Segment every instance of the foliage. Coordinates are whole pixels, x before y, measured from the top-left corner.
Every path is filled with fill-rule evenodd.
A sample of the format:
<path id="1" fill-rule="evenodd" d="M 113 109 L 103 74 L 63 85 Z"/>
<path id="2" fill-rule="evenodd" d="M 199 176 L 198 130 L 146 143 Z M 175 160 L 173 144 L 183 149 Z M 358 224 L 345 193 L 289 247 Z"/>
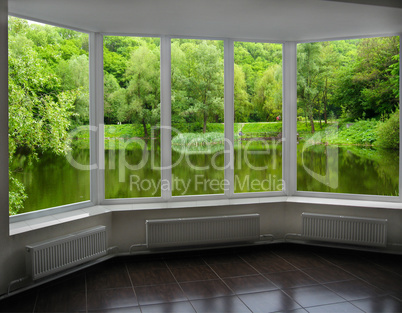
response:
<path id="1" fill-rule="evenodd" d="M 379 122 L 375 120 L 362 120 L 352 123 L 345 123 L 329 125 L 325 130 L 318 132 L 308 139 L 310 142 L 331 144 L 340 145 L 364 145 L 369 146 L 374 145 L 377 139 L 377 126 Z"/>
<path id="2" fill-rule="evenodd" d="M 321 66 L 322 57 L 321 59 L 322 45 L 319 43 L 298 44 L 297 64 L 298 64 L 297 70 L 298 104 L 304 111 L 304 116 L 309 120 L 311 128 L 311 132 L 315 133 L 314 116 L 314 110 L 319 100 L 320 91 L 323 87 L 323 81 L 321 78 L 322 71 Z"/>
<path id="3" fill-rule="evenodd" d="M 86 41 L 81 36 L 65 39 L 66 32 L 59 32 L 55 27 L 35 25 L 29 25 L 27 21 L 11 17 L 9 21 L 9 68 L 8 72 L 9 84 L 9 157 L 10 165 L 16 153 L 22 153 L 26 155 L 30 163 L 35 161 L 42 152 L 48 151 L 58 155 L 66 154 L 70 148 L 69 132 L 73 126 L 78 124 L 78 113 L 85 115 L 84 120 L 88 120 L 88 114 L 82 114 L 88 92 L 88 79 L 85 75 L 83 67 L 88 65 L 86 51 L 79 46 Z M 10 214 L 17 214 L 27 197 L 24 187 L 15 177 L 15 172 L 21 169 L 9 167 L 9 195 L 10 203 L 9 210 Z M 54 57 L 49 57 L 50 53 Z"/>
<path id="4" fill-rule="evenodd" d="M 399 135 L 399 129 L 400 121 L 399 114 L 400 116 L 399 110 L 396 110 L 390 117 L 388 120 L 379 124 L 377 136 L 377 145 L 383 148 L 388 149 L 395 149 L 395 150 L 399 149 L 399 144 L 400 140 Z"/>
<path id="5" fill-rule="evenodd" d="M 203 125 L 203 132 L 206 133 L 207 122 L 212 120 L 216 122 L 223 122 L 223 54 L 217 46 L 217 42 L 213 41 L 186 41 L 174 40 L 172 51 L 176 51 L 172 56 L 172 68 L 174 68 L 172 75 L 172 111 L 180 116 L 187 122 L 198 120 L 202 121 Z"/>
<path id="6" fill-rule="evenodd" d="M 159 78 L 160 74 L 159 67 L 159 56 L 157 51 L 153 51 L 149 48 L 145 46 L 142 46 L 132 52 L 127 68 L 125 76 L 129 82 L 128 86 L 126 90 L 127 106 L 123 110 L 124 122 L 140 123 L 143 127 L 144 131 L 144 136 L 148 137 L 147 125 L 154 125 L 160 122 L 160 97 Z"/>
<path id="7" fill-rule="evenodd" d="M 240 66 L 234 63 L 234 111 L 235 109 L 234 116 L 234 122 L 248 122 L 248 118 L 252 110 L 252 105 L 249 100 L 249 96 L 246 90 L 246 85 L 245 74 Z"/>
<path id="8" fill-rule="evenodd" d="M 328 112 L 332 112 L 336 116 L 353 121 L 357 119 L 379 119 L 382 115 L 392 113 L 398 106 L 399 100 L 399 37 L 380 37 L 356 40 L 345 40 L 329 42 L 298 44 L 298 107 L 302 109 L 304 115 L 310 122 L 311 132 L 315 131 L 313 120 L 319 120 L 323 119 L 327 124 Z"/>

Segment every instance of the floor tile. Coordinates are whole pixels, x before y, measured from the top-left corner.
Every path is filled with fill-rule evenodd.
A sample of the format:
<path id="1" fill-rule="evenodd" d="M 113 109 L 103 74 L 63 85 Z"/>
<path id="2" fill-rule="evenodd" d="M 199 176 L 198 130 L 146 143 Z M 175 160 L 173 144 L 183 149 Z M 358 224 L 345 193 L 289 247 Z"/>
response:
<path id="1" fill-rule="evenodd" d="M 48 288 L 43 290 L 39 292 L 37 300 L 35 307 L 35 312 L 67 312 L 86 311 L 86 296 L 85 291 L 77 290 L 66 289 L 64 290 Z"/>
<path id="2" fill-rule="evenodd" d="M 351 281 L 347 281 L 334 283 L 325 284 L 325 286 L 347 300 L 355 300 L 367 298 L 372 297 L 377 297 L 384 294 L 384 292 L 377 288 L 362 281 L 356 280 Z"/>
<path id="3" fill-rule="evenodd" d="M 165 285 L 157 285 L 151 286 L 135 287 L 135 291 L 139 302 L 141 306 L 143 305 L 147 305 L 164 303 L 185 301 L 187 299 L 182 290 L 178 284 L 169 284 Z"/>
<path id="4" fill-rule="evenodd" d="M 124 263 L 112 263 L 105 266 L 99 267 L 93 270 L 89 270 L 86 276 L 87 290 L 111 289 L 116 288 L 131 287 L 131 283 L 126 267 Z"/>
<path id="5" fill-rule="evenodd" d="M 218 264 L 212 264 L 211 267 L 216 273 L 218 275 L 222 278 L 231 277 L 244 276 L 249 275 L 253 275 L 258 274 L 251 266 L 245 263 L 220 263 Z"/>
<path id="6" fill-rule="evenodd" d="M 115 308 L 108 309 L 96 310 L 89 310 L 88 313 L 141 313 L 141 309 L 137 306 L 133 307 Z"/>
<path id="7" fill-rule="evenodd" d="M 213 313 L 218 312 L 225 313 L 229 312 L 232 313 L 249 313 L 251 312 L 237 297 L 234 296 L 230 297 L 226 297 L 207 299 L 190 301 L 196 310 L 197 313 Z"/>
<path id="8" fill-rule="evenodd" d="M 142 313 L 195 313 L 195 311 L 193 307 L 190 302 L 172 302 L 174 303 L 161 304 L 149 305 L 145 306 L 141 306 Z"/>
<path id="9" fill-rule="evenodd" d="M 85 272 L 81 271 L 80 272 L 71 274 L 61 278 L 55 280 L 50 282 L 49 283 L 42 286 L 38 287 L 38 290 L 41 291 L 45 289 L 49 289 L 50 288 L 54 293 L 58 290 L 62 291 L 66 289 L 70 290 L 74 290 L 78 291 L 85 292 L 86 288 L 86 276 Z"/>
<path id="10" fill-rule="evenodd" d="M 88 310 L 96 310 L 105 309 L 120 308 L 138 306 L 138 302 L 132 288 L 120 288 L 116 289 L 109 289 L 89 291 L 87 294 L 87 300 Z"/>
<path id="11" fill-rule="evenodd" d="M 228 263 L 232 263 L 243 262 L 243 261 L 238 255 L 232 254 L 220 254 L 216 255 L 204 256 L 203 259 L 207 264 L 213 264 Z"/>
<path id="12" fill-rule="evenodd" d="M 402 312 L 402 302 L 397 300 L 390 296 L 381 296 L 383 297 L 378 297 L 365 299 L 361 300 L 351 301 L 351 303 L 358 307 L 367 313 L 394 313 L 398 312 L 398 313 Z"/>
<path id="13" fill-rule="evenodd" d="M 274 253 L 266 251 L 258 251 L 254 252 L 248 253 L 243 253 L 238 256 L 243 260 L 247 262 L 255 262 L 253 261 L 260 262 L 269 262 L 273 259 L 278 259 L 279 257 L 274 254 Z"/>
<path id="14" fill-rule="evenodd" d="M 289 311 L 301 308 L 297 303 L 280 290 L 241 295 L 239 297 L 247 306 L 252 312 L 257 313 L 261 312 L 262 313 L 274 312 L 283 311 Z"/>
<path id="15" fill-rule="evenodd" d="M 364 312 L 352 304 L 348 302 L 343 302 L 341 303 L 331 304 L 327 305 L 311 307 L 305 309 L 310 313 L 360 313 Z"/>
<path id="16" fill-rule="evenodd" d="M 318 284 L 319 283 L 304 273 L 300 271 L 289 271 L 287 272 L 281 272 L 277 273 L 265 274 L 263 275 L 267 278 L 280 288 L 292 288 Z"/>
<path id="17" fill-rule="evenodd" d="M 322 253 L 318 250 L 318 255 L 325 260 L 335 265 L 340 265 L 351 263 L 365 263 L 365 261 L 363 257 L 355 254 L 347 253 L 334 253 L 333 251 L 329 252 Z"/>
<path id="18" fill-rule="evenodd" d="M 313 254 L 309 253 L 300 253 L 288 251 L 284 252 L 281 252 L 277 254 L 288 262 L 296 267 L 296 268 L 301 269 L 312 268 L 316 267 L 325 266 L 329 264 L 325 260 L 320 258 Z"/>
<path id="19" fill-rule="evenodd" d="M 224 279 L 224 282 L 237 294 L 242 294 L 258 292 L 267 291 L 278 289 L 273 283 L 264 277 L 260 275 L 255 275 L 253 276 L 249 276 L 230 278 Z"/>
<path id="20" fill-rule="evenodd" d="M 201 265 L 203 266 L 199 266 L 180 268 L 175 268 L 171 269 L 171 271 L 178 282 L 195 281 L 218 279 L 218 276 L 206 265 Z"/>
<path id="21" fill-rule="evenodd" d="M 292 265 L 283 259 L 277 256 L 273 255 L 269 257 L 268 257 L 263 260 L 259 260 L 249 261 L 247 262 L 258 271 L 261 273 L 270 273 L 287 271 L 296 270 L 296 268 Z"/>
<path id="22" fill-rule="evenodd" d="M 58 312 L 101 313 L 180 312 L 224 312 L 291 312 L 295 313 L 318 312 L 357 312 L 361 310 L 369 312 L 402 312 L 402 294 L 401 257 L 397 256 L 348 250 L 287 244 L 275 244 L 242 248 L 161 254 L 150 256 L 129 256 L 110 260 L 35 288 L 28 292 L 0 301 L 0 312 Z M 135 285 L 133 290 L 131 283 Z"/>
<path id="23" fill-rule="evenodd" d="M 144 261 L 137 261 L 127 262 L 127 267 L 129 271 L 129 272 L 134 271 L 142 270 L 144 269 L 148 270 L 159 269 L 167 269 L 167 266 L 164 260 L 148 260 Z"/>
<path id="24" fill-rule="evenodd" d="M 329 304 L 340 302 L 344 302 L 345 300 L 328 289 L 322 286 L 317 285 L 317 286 L 298 287 L 298 288 L 287 289 L 283 290 L 293 299 L 303 307 L 308 307 Z"/>
<path id="25" fill-rule="evenodd" d="M 394 273 L 385 270 L 379 267 L 377 267 L 367 264 L 361 264 L 355 263 L 351 264 L 343 265 L 347 271 L 379 288 L 383 289 L 387 293 L 402 294 L 402 278 L 398 275 Z"/>
<path id="26" fill-rule="evenodd" d="M 130 271 L 130 277 L 133 285 L 136 286 L 154 285 L 161 284 L 165 284 L 172 283 L 176 282 L 175 278 L 174 278 L 169 269 L 156 269 L 148 270 Z"/>
<path id="27" fill-rule="evenodd" d="M 37 294 L 36 290 L 34 291 L 29 291 L 21 293 L 0 301 L 0 312 L 33 312 L 36 300 Z"/>
<path id="28" fill-rule="evenodd" d="M 379 266 L 387 270 L 395 273 L 401 276 L 402 278 L 402 256 L 400 255 L 396 255 L 382 254 L 378 253 L 376 254 L 370 255 L 369 260 Z"/>
<path id="29" fill-rule="evenodd" d="M 193 257 L 189 258 L 184 257 L 182 258 L 167 259 L 166 262 L 167 266 L 171 269 L 177 268 L 190 267 L 206 265 L 205 261 L 200 257 Z"/>
<path id="30" fill-rule="evenodd" d="M 356 277 L 339 268 L 335 266 L 322 266 L 324 267 L 320 267 L 305 269 L 302 271 L 310 276 L 314 279 L 321 283 L 335 282 L 338 281 L 351 280 L 356 278 Z"/>
<path id="31" fill-rule="evenodd" d="M 207 281 L 190 282 L 184 283 L 179 283 L 182 289 L 186 295 L 190 300 L 201 299 L 212 298 L 216 297 L 229 296 L 234 294 L 222 281 L 218 280 L 209 280 Z"/>

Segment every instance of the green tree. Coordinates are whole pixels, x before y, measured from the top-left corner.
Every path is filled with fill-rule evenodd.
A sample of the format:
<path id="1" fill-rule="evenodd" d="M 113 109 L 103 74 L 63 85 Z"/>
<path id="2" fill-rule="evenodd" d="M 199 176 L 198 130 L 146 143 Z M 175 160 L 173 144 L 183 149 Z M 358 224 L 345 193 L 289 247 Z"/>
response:
<path id="1" fill-rule="evenodd" d="M 282 113 L 282 67 L 279 65 L 273 65 L 266 70 L 261 78 L 257 82 L 255 86 L 256 89 L 253 101 L 260 115 L 260 119 L 263 121 L 275 121 L 277 116 L 280 116 Z"/>
<path id="2" fill-rule="evenodd" d="M 303 108 L 305 116 L 309 120 L 311 128 L 311 132 L 315 133 L 314 120 L 314 112 L 319 95 L 322 82 L 320 78 L 321 70 L 321 50 L 322 48 L 321 43 L 306 43 L 304 44 L 299 44 L 297 54 L 297 77 L 298 99 L 298 104 Z"/>
<path id="3" fill-rule="evenodd" d="M 89 124 L 89 61 L 87 55 L 83 54 L 81 55 L 74 55 L 68 61 L 60 60 L 55 71 L 57 75 L 61 80 L 61 89 L 66 91 L 68 90 L 75 91 L 77 95 L 74 105 L 74 109 L 75 113 L 72 119 L 72 123 L 71 127 L 75 128 L 76 127 Z"/>
<path id="4" fill-rule="evenodd" d="M 153 51 L 144 45 L 133 51 L 127 66 L 126 74 L 125 75 L 129 83 L 127 90 L 127 107 L 124 113 L 125 116 L 125 120 L 133 123 L 139 123 L 143 126 L 145 138 L 149 136 L 147 128 L 147 125 L 155 125 L 160 119 L 160 66 L 158 50 Z"/>
<path id="5" fill-rule="evenodd" d="M 384 114 L 389 114 L 394 111 L 399 105 L 398 87 L 399 79 L 399 71 L 395 70 L 399 63 L 399 37 L 383 37 L 379 38 L 361 39 L 358 44 L 357 51 L 356 62 L 345 68 L 340 78 L 336 94 L 338 102 L 342 103 L 343 111 L 353 118 L 378 118 Z"/>
<path id="6" fill-rule="evenodd" d="M 45 151 L 58 155 L 65 155 L 70 149 L 70 143 L 69 132 L 80 116 L 87 120 L 88 116 L 88 36 L 80 33 L 49 26 L 28 23 L 25 19 L 9 17 L 9 69 L 8 73 L 9 85 L 9 201 L 9 215 L 18 213 L 24 206 L 24 201 L 27 197 L 24 186 L 16 177 L 16 173 L 22 169 L 14 167 L 13 161 L 17 154 L 25 156 L 30 164 L 34 163 Z"/>
<path id="7" fill-rule="evenodd" d="M 50 72 L 46 62 L 38 57 L 32 48 L 26 47 L 24 54 L 9 52 L 9 157 L 11 165 L 15 153 L 23 151 L 32 160 L 38 157 L 38 153 L 45 151 L 50 151 L 56 154 L 65 154 L 69 149 L 68 130 L 69 130 L 74 107 L 74 102 L 77 96 L 76 92 L 60 90 L 60 82 L 54 73 Z M 10 169 L 10 214 L 16 214 L 22 208 L 24 200 L 27 196 L 21 183 L 15 177 L 13 172 L 19 169 Z M 11 36 L 10 41 L 14 41 Z"/>
<path id="8" fill-rule="evenodd" d="M 241 122 L 248 122 L 248 118 L 252 110 L 252 106 L 249 100 L 249 97 L 247 93 L 246 86 L 245 75 L 241 67 L 234 63 L 234 120 L 236 123 Z"/>
<path id="9" fill-rule="evenodd" d="M 183 106 L 182 114 L 186 116 L 195 116 L 202 121 L 204 134 L 206 131 L 206 127 L 208 120 L 220 123 L 223 119 L 223 58 L 222 53 L 217 46 L 213 42 L 201 41 L 191 41 L 189 42 L 184 42 L 180 47 L 181 52 L 180 55 L 185 58 L 175 62 L 180 66 L 175 71 L 175 84 L 171 87 L 175 90 L 172 93 L 176 96 L 172 102 L 172 107 Z M 172 55 L 172 59 L 177 59 L 177 56 Z M 171 51 L 179 52 L 177 48 Z"/>

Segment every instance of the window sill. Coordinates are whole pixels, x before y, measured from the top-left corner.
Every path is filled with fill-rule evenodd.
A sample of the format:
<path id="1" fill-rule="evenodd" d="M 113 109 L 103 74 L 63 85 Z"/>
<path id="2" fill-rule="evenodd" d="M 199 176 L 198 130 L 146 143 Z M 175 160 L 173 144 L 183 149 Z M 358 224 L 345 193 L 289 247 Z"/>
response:
<path id="1" fill-rule="evenodd" d="M 10 236 L 16 235 L 55 225 L 87 218 L 93 216 L 114 212 L 153 210 L 189 208 L 194 207 L 206 207 L 253 204 L 272 203 L 297 203 L 340 206 L 351 207 L 359 207 L 385 209 L 402 209 L 402 203 L 373 201 L 355 200 L 336 199 L 305 197 L 291 197 L 281 196 L 279 197 L 249 198 L 228 199 L 218 200 L 186 201 L 134 204 L 106 205 L 101 205 L 84 208 L 31 219 L 23 221 L 10 222 Z"/>

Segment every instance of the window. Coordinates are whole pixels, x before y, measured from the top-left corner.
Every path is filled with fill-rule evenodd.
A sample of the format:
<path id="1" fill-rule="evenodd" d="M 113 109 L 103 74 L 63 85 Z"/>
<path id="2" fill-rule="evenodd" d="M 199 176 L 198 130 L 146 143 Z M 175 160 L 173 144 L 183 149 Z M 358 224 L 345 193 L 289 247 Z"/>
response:
<path id="1" fill-rule="evenodd" d="M 88 35 L 79 32 L 37 23 L 9 16 L 9 188 L 9 211 L 11 215 L 90 200 L 90 186 L 89 171 L 79 169 L 89 165 L 89 75 L 88 52 Z"/>
<path id="2" fill-rule="evenodd" d="M 212 194 L 223 194 L 225 189 L 224 176 L 224 82 L 223 42 L 210 40 L 173 39 L 171 47 L 171 87 L 172 99 L 171 103 L 172 133 L 172 196 L 178 196 Z"/>
<path id="3" fill-rule="evenodd" d="M 160 38 L 138 37 L 106 36 L 104 40 L 104 111 L 105 133 L 105 199 L 122 198 L 161 197 L 160 146 Z"/>
<path id="4" fill-rule="evenodd" d="M 99 151 L 105 155 L 105 200 L 125 199 L 157 201 L 183 196 L 211 196 L 234 195 L 239 197 L 283 190 L 282 134 L 291 128 L 283 123 L 283 112 L 291 112 L 290 104 L 282 103 L 282 48 L 282 44 L 234 41 L 234 66 L 233 70 L 234 108 L 224 106 L 224 40 L 177 39 L 163 38 L 170 42 L 171 93 L 171 155 L 164 155 L 161 146 L 161 38 L 154 37 L 103 36 L 103 44 L 105 151 Z M 297 192 L 319 192 L 360 195 L 399 196 L 399 147 L 399 37 L 373 38 L 297 44 L 297 176 L 289 178 L 297 183 Z M 78 203 L 90 200 L 89 79 L 88 34 L 11 17 L 9 21 L 9 93 L 10 215 Z M 227 129 L 234 129 L 233 169 L 225 167 L 225 122 Z M 171 158 L 172 172 L 162 172 L 169 182 L 163 182 L 161 164 Z M 163 183 L 168 183 L 170 188 L 162 198 Z M 234 118 L 223 120 L 233 110 Z"/>
<path id="5" fill-rule="evenodd" d="M 234 51 L 234 137 L 235 141 L 234 152 L 234 193 L 273 191 L 281 191 L 283 186 L 282 181 L 282 44 L 243 42 L 235 42 Z"/>
<path id="6" fill-rule="evenodd" d="M 297 187 L 299 191 L 308 191 L 386 196 L 399 196 L 399 36 L 325 42 L 304 43 L 298 45 L 297 56 L 298 119 L 297 178 Z"/>

